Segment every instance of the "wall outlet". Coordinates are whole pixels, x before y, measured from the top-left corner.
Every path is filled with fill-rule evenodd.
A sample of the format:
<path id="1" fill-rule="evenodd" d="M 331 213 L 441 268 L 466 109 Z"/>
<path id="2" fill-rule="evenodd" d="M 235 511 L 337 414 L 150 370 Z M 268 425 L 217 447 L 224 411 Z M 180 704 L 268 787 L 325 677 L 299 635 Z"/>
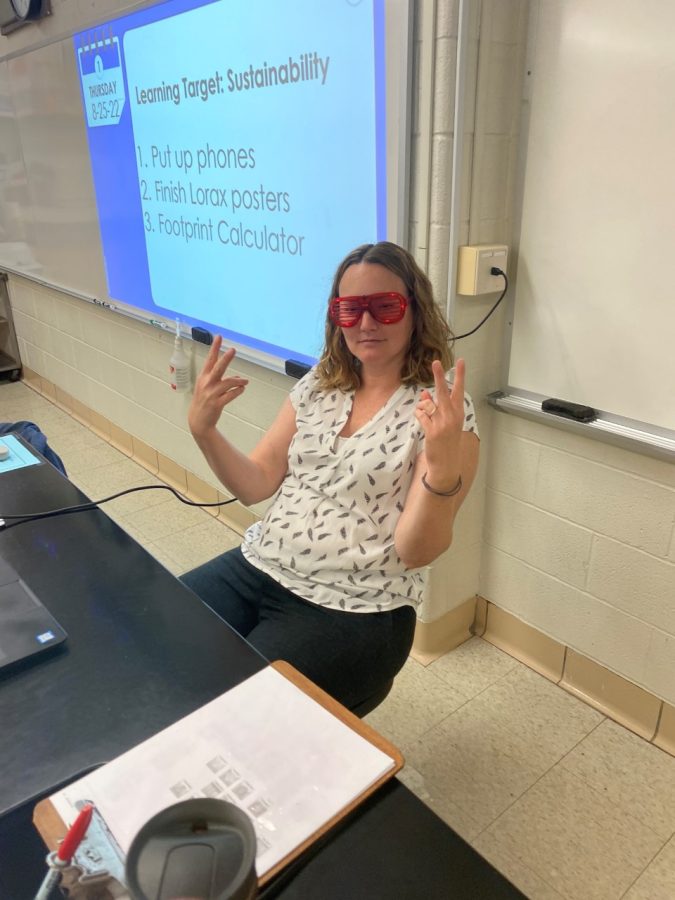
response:
<path id="1" fill-rule="evenodd" d="M 491 275 L 491 267 L 497 267 L 506 273 L 508 250 L 507 245 L 467 245 L 459 247 L 457 285 L 457 293 L 471 296 L 502 291 L 505 285 L 504 280 L 500 275 Z"/>

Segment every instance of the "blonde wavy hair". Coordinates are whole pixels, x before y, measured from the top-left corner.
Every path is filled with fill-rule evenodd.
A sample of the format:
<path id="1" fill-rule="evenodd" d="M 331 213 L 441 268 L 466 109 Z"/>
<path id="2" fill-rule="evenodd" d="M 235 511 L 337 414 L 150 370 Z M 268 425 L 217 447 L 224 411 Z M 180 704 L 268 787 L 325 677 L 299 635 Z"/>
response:
<path id="1" fill-rule="evenodd" d="M 339 296 L 339 283 L 349 267 L 362 262 L 381 265 L 402 279 L 413 316 L 413 326 L 409 348 L 401 371 L 401 383 L 412 385 L 428 385 L 433 384 L 432 361 L 439 358 L 445 371 L 451 368 L 454 359 L 450 345 L 454 335 L 434 299 L 430 281 L 409 252 L 394 243 L 384 241 L 379 243 L 361 245 L 349 253 L 336 269 L 329 300 Z M 355 390 L 361 385 L 360 363 L 348 349 L 341 328 L 333 324 L 327 312 L 324 349 L 317 365 L 317 386 L 321 389 Z"/>

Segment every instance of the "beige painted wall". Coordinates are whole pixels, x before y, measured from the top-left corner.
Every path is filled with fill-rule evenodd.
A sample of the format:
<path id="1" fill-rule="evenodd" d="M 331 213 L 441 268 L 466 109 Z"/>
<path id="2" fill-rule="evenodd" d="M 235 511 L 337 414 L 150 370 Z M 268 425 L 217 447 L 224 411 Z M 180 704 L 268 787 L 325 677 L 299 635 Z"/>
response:
<path id="1" fill-rule="evenodd" d="M 482 459 L 477 482 L 459 518 L 454 546 L 433 568 L 432 587 L 419 615 L 426 622 L 434 621 L 478 593 L 559 641 L 592 658 L 670 702 L 675 702 L 675 470 L 673 466 L 488 409 L 483 397 L 502 386 L 504 311 L 460 348 L 469 368 L 469 389 L 477 403 L 482 439 Z M 165 375 L 172 341 L 148 327 L 12 278 L 10 288 L 23 363 L 205 480 L 214 481 L 185 428 L 186 398 L 170 394 Z M 471 5 L 471 35 L 461 178 L 460 242 L 513 242 L 513 205 L 528 0 L 476 0 Z M 440 299 L 446 296 L 449 253 L 457 16 L 458 0 L 415 2 L 415 125 L 411 206 L 411 246 L 425 263 Z M 245 450 L 252 447 L 272 418 L 292 382 L 288 378 L 242 362 L 238 368 L 252 380 L 246 395 L 223 418 L 223 431 Z M 112 4 L 97 0 L 87 4 L 55 1 L 61 26 L 83 24 L 82 17 L 109 13 Z M 455 332 L 469 329 L 488 311 L 491 299 L 455 298 Z M 196 349 L 194 363 L 199 366 L 204 351 Z M 434 34 L 433 42 L 421 40 L 424 33 Z"/>

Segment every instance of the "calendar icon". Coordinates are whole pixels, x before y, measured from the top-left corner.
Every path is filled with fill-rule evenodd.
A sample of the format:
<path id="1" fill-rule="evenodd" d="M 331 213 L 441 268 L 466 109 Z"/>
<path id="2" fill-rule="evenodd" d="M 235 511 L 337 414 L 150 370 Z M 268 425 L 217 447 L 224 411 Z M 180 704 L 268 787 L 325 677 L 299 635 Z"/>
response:
<path id="1" fill-rule="evenodd" d="M 126 100 L 119 39 L 111 33 L 98 33 L 94 32 L 87 36 L 85 43 L 78 47 L 78 57 L 84 102 L 89 128 L 119 124 Z"/>

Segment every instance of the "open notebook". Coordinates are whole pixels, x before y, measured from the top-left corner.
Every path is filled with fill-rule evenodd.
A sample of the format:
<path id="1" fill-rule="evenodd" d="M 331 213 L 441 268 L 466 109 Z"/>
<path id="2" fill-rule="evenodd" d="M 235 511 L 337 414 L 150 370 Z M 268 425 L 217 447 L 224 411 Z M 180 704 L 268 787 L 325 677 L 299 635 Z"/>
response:
<path id="1" fill-rule="evenodd" d="M 226 799 L 246 811 L 254 825 L 258 841 L 256 868 L 262 884 L 384 781 L 400 769 L 404 761 L 396 749 L 287 664 L 277 662 L 111 762 L 60 791 L 45 801 L 67 826 L 75 819 L 81 801 L 92 801 L 124 856 L 140 827 L 158 811 L 186 798 L 206 796 Z M 35 821 L 48 843 L 55 838 L 40 827 L 40 806 Z"/>

